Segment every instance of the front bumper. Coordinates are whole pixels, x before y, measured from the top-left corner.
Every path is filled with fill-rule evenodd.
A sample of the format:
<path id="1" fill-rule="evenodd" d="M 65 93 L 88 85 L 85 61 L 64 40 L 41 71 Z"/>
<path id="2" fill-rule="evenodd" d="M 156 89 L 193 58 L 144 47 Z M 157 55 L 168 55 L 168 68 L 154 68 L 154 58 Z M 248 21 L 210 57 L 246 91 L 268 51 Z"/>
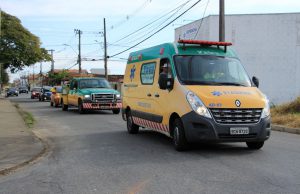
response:
<path id="1" fill-rule="evenodd" d="M 43 98 L 45 100 L 51 100 L 51 96 L 48 96 L 44 95 Z"/>
<path id="2" fill-rule="evenodd" d="M 84 109 L 97 110 L 109 110 L 118 109 L 122 108 L 122 104 L 121 102 L 109 103 L 105 103 L 105 104 L 97 102 L 85 101 L 83 103 L 83 107 Z"/>
<path id="3" fill-rule="evenodd" d="M 182 121 L 184 126 L 186 138 L 188 142 L 210 141 L 217 142 L 243 142 L 260 141 L 264 141 L 268 139 L 270 135 L 271 131 L 271 121 L 270 116 L 266 118 L 260 119 L 259 123 L 251 124 L 219 124 L 214 121 L 214 119 L 210 119 L 199 115 L 193 111 L 182 116 Z M 249 127 L 249 134 L 245 135 L 230 135 L 230 127 Z"/>

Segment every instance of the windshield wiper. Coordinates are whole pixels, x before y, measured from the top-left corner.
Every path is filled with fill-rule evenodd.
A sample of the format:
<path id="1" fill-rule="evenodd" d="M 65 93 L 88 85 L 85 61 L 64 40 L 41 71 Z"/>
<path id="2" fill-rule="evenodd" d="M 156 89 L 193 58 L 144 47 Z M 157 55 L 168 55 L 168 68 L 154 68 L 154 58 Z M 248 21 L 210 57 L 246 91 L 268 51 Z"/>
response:
<path id="1" fill-rule="evenodd" d="M 224 85 L 228 85 L 239 86 L 248 87 L 245 85 L 240 83 L 230 82 L 219 82 L 219 84 Z"/>
<path id="2" fill-rule="evenodd" d="M 202 81 L 195 81 L 187 80 L 182 82 L 185 82 L 183 83 L 190 85 L 188 84 L 193 85 L 223 85 L 217 82 Z"/>

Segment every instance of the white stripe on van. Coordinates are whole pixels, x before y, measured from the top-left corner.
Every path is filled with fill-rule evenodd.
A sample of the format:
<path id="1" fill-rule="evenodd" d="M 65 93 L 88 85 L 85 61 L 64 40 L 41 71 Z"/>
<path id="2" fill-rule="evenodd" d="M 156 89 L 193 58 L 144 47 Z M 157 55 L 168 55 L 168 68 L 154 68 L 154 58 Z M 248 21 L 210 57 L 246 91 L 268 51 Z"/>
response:
<path id="1" fill-rule="evenodd" d="M 178 50 L 177 46 L 175 42 L 173 42 L 173 44 L 176 54 L 178 54 Z"/>

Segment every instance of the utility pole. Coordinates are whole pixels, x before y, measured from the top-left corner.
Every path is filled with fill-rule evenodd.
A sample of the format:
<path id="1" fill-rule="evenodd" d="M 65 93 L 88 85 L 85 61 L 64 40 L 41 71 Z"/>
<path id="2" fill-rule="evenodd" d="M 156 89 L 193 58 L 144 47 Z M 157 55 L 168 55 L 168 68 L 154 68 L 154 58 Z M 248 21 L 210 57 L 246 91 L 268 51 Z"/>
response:
<path id="1" fill-rule="evenodd" d="M 79 36 L 79 42 L 78 47 L 79 51 L 78 56 L 79 72 L 80 75 L 81 73 L 81 37 L 82 31 L 78 29 L 74 29 L 75 34 L 78 34 Z"/>
<path id="2" fill-rule="evenodd" d="M 42 66 L 42 62 L 40 62 L 40 79 L 41 85 L 43 88 L 43 79 Z"/>
<path id="3" fill-rule="evenodd" d="M 46 50 L 51 52 L 51 73 L 55 72 L 54 71 L 54 63 L 53 54 L 54 50 L 53 49 L 49 50 Z"/>
<path id="4" fill-rule="evenodd" d="M 35 74 L 34 70 L 34 66 L 36 65 L 33 65 L 33 78 L 32 85 L 34 88 L 35 84 L 34 85 L 35 82 L 35 77 L 34 72 Z"/>
<path id="5" fill-rule="evenodd" d="M 225 7 L 224 0 L 220 0 L 219 3 L 220 8 L 219 9 L 219 40 L 220 42 L 224 42 L 225 40 Z"/>
<path id="6" fill-rule="evenodd" d="M 107 65 L 107 49 L 106 34 L 106 23 L 105 18 L 103 19 L 104 25 L 104 35 L 103 33 L 104 37 L 104 63 L 105 73 L 105 77 L 108 81 Z"/>

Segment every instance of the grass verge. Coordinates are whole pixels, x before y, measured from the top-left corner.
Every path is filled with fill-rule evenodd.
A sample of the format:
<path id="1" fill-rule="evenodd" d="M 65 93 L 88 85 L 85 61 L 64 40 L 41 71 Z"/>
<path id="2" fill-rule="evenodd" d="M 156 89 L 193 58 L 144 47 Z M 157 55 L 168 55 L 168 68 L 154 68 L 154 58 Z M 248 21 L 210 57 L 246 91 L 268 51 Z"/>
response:
<path id="1" fill-rule="evenodd" d="M 26 111 L 25 111 L 21 108 L 20 108 L 19 104 L 14 104 L 14 105 L 17 109 L 19 113 L 22 117 L 26 125 L 30 128 L 32 128 L 35 122 L 35 120 L 32 114 Z"/>
<path id="2" fill-rule="evenodd" d="M 300 97 L 289 103 L 284 104 L 274 107 L 271 109 L 272 121 L 273 124 L 283 125 L 288 127 L 295 128 L 300 128 Z"/>

